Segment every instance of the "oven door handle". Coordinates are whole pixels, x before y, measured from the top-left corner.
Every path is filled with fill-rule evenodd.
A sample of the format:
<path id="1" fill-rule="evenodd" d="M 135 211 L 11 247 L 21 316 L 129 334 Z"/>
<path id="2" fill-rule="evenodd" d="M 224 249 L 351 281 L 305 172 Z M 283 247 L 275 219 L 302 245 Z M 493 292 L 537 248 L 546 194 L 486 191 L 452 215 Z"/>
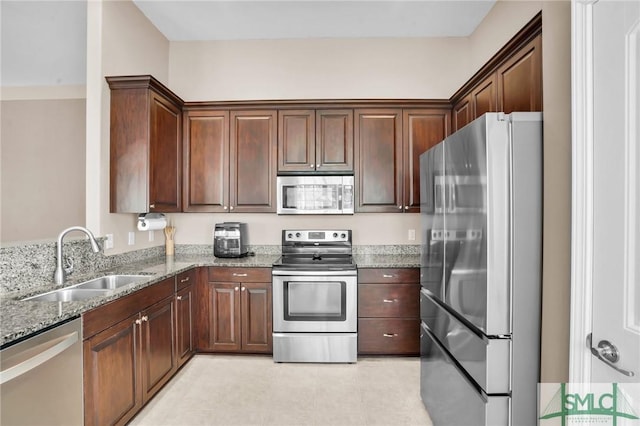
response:
<path id="1" fill-rule="evenodd" d="M 272 269 L 272 275 L 283 276 L 353 276 L 357 275 L 357 270 L 316 270 L 312 271 L 308 270 L 284 270 Z"/>

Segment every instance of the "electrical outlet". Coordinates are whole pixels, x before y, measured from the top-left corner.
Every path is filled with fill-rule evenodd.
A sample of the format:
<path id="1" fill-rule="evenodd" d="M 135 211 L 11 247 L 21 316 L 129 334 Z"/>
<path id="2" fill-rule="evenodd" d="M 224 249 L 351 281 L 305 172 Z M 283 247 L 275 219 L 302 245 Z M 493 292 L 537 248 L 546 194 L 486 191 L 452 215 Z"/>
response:
<path id="1" fill-rule="evenodd" d="M 135 233 L 133 232 L 129 232 L 128 235 L 128 245 L 134 245 L 135 243 Z"/>
<path id="2" fill-rule="evenodd" d="M 114 238 L 113 234 L 106 234 L 105 237 L 106 237 L 104 245 L 104 249 L 113 249 L 114 245 Z"/>
<path id="3" fill-rule="evenodd" d="M 155 232 L 153 231 L 148 231 L 149 233 L 148 238 L 149 242 L 153 242 L 155 238 Z"/>
<path id="4" fill-rule="evenodd" d="M 411 241 L 415 241 L 416 237 L 416 233 L 415 229 L 409 229 L 408 232 L 408 240 Z"/>

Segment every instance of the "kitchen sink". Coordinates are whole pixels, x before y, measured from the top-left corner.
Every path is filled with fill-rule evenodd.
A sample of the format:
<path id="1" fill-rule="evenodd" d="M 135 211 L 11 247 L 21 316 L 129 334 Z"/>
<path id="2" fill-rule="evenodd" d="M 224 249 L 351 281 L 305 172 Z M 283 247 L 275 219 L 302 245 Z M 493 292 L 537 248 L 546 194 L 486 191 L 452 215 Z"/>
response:
<path id="1" fill-rule="evenodd" d="M 149 279 L 149 275 L 140 275 L 112 274 L 82 282 L 78 284 L 60 289 L 22 299 L 24 301 L 39 301 L 64 302 L 85 300 L 94 297 L 107 295 L 119 288 L 134 283 Z"/>
<path id="2" fill-rule="evenodd" d="M 102 289 L 113 290 L 123 286 L 145 280 L 150 277 L 146 275 L 109 275 L 102 277 L 93 279 L 73 286 L 74 289 Z"/>
<path id="3" fill-rule="evenodd" d="M 59 302 L 80 301 L 95 297 L 106 295 L 112 292 L 111 290 L 97 289 L 87 289 L 67 288 L 29 297 L 21 300 L 28 301 Z"/>

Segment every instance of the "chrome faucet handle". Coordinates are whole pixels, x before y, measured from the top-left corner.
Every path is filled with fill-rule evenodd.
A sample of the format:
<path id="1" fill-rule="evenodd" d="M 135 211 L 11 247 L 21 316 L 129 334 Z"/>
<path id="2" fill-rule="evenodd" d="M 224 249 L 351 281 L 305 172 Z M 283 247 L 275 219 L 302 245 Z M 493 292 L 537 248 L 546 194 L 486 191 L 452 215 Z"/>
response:
<path id="1" fill-rule="evenodd" d="M 73 271 L 74 263 L 72 258 L 70 257 L 65 257 L 64 260 L 64 269 L 66 274 L 71 274 Z"/>

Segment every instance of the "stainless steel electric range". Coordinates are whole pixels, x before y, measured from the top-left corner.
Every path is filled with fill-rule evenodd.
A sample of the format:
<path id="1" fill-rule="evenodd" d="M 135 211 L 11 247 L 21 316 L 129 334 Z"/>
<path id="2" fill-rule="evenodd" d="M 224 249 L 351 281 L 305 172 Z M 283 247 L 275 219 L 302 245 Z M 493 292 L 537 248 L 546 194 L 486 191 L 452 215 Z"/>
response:
<path id="1" fill-rule="evenodd" d="M 352 255 L 352 230 L 282 230 L 282 256 L 273 266 L 273 360 L 278 362 L 353 363 L 357 361 L 357 271 Z"/>

